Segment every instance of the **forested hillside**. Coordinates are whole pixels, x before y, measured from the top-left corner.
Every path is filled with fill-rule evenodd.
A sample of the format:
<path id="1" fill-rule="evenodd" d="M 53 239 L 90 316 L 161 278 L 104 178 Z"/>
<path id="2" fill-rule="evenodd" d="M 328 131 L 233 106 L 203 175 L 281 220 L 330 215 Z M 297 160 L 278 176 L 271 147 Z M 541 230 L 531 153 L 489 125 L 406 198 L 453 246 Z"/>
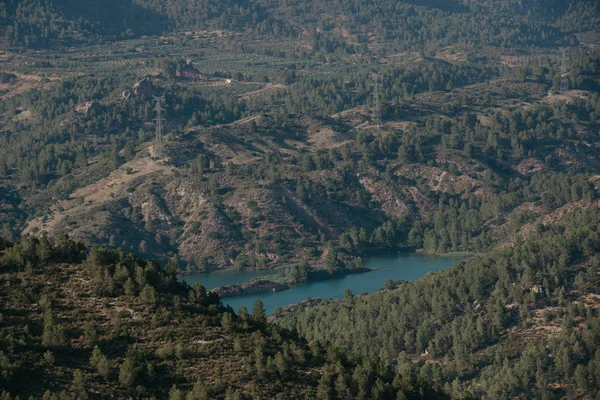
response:
<path id="1" fill-rule="evenodd" d="M 252 398 L 361 399 L 448 398 L 591 399 L 600 396 L 599 304 L 600 228 L 600 2 L 593 0 L 281 0 L 119 0 L 7 0 L 0 2 L 0 344 L 0 398 L 91 398 L 248 399 Z M 271 325 L 260 301 L 252 312 L 225 307 L 216 294 L 258 293 L 252 283 L 209 293 L 200 285 L 189 287 L 177 280 L 178 275 L 225 270 L 261 275 L 262 292 L 367 271 L 363 258 L 402 251 L 434 254 L 461 253 L 468 261 L 414 283 L 389 281 L 371 296 L 348 293 L 342 301 L 313 300 L 279 311 Z"/>
<path id="2" fill-rule="evenodd" d="M 51 54 L 37 59 L 35 66 L 21 64 L 18 74 L 6 84 L 5 99 L 1 105 L 2 123 L 0 170 L 3 175 L 3 235 L 11 240 L 23 233 L 59 235 L 66 233 L 89 244 L 103 244 L 157 257 L 163 264 L 173 257 L 182 270 L 267 267 L 280 262 L 304 262 L 324 266 L 327 247 L 335 249 L 339 257 L 328 265 L 333 270 L 373 250 L 416 248 L 432 252 L 483 251 L 512 237 L 539 219 L 579 201 L 590 202 L 598 197 L 597 129 L 600 112 L 598 97 L 598 50 L 580 48 L 568 54 L 570 93 L 558 95 L 557 59 L 544 55 L 513 68 L 480 63 L 451 63 L 435 58 L 422 59 L 413 65 L 381 65 L 384 129 L 376 130 L 369 125 L 370 93 L 368 70 L 340 68 L 334 77 L 315 61 L 269 71 L 268 83 L 260 83 L 261 72 L 248 67 L 226 73 L 211 70 L 214 61 L 200 57 L 196 63 L 179 59 L 146 60 L 144 52 L 100 53 L 104 61 L 89 61 L 76 55 L 65 61 Z M 157 157 L 153 144 L 151 94 L 165 93 L 168 122 L 164 157 Z M 136 73 L 158 73 L 146 82 L 150 92 L 135 94 Z M 33 82 L 33 70 L 57 73 Z M 236 84 L 227 84 L 223 75 L 238 77 Z M 73 76 L 90 68 L 96 75 Z M 121 93 L 135 91 L 126 101 Z M 233 60 L 222 67 L 236 68 Z M 314 65 L 316 73 L 304 70 Z M 126 56 L 128 61 L 111 61 Z"/>
<path id="3" fill-rule="evenodd" d="M 449 45 L 482 46 L 489 45 L 506 47 L 572 44 L 576 41 L 575 32 L 598 30 L 599 5 L 594 0 L 578 0 L 542 2 L 537 0 L 523 1 L 454 0 L 450 1 L 416 0 L 367 2 L 348 0 L 333 3 L 321 0 L 274 2 L 255 0 L 245 2 L 233 0 L 223 1 L 200 1 L 180 0 L 167 2 L 158 0 L 94 1 L 54 0 L 49 1 L 31 0 L 21 1 L 9 0 L 0 5 L 0 16 L 4 23 L 3 36 L 8 45 L 42 46 L 57 42 L 70 43 L 110 40 L 119 40 L 146 35 L 159 35 L 165 32 L 189 30 L 224 30 L 271 36 L 325 38 L 324 46 L 337 47 L 336 41 L 352 51 L 365 50 L 368 43 L 380 45 L 390 40 L 388 50 L 396 51 L 419 47 L 427 51 Z"/>
<path id="4" fill-rule="evenodd" d="M 163 271 L 156 262 L 143 260 L 130 253 L 99 248 L 88 250 L 81 244 L 62 237 L 56 241 L 29 237 L 12 244 L 3 242 L 0 263 L 0 383 L 2 399 L 31 398 L 57 399 L 154 398 L 177 400 L 274 398 L 325 399 L 337 392 L 337 396 L 371 398 L 443 399 L 447 397 L 413 374 L 399 375 L 383 364 L 365 359 L 360 362 L 349 361 L 343 352 L 317 343 L 310 344 L 287 331 L 267 323 L 260 302 L 250 314 L 244 307 L 237 313 L 220 305 L 218 297 L 198 285 L 192 288 L 176 281 L 174 265 Z"/>
<path id="5" fill-rule="evenodd" d="M 458 398 L 467 393 L 475 398 L 503 399 L 510 398 L 596 398 L 600 384 L 600 341 L 600 317 L 597 310 L 600 305 L 600 213 L 596 204 L 587 209 L 568 213 L 554 224 L 541 224 L 535 227 L 535 235 L 526 240 L 472 259 L 443 272 L 428 276 L 414 283 L 389 282 L 377 293 L 361 297 L 348 292 L 343 301 L 328 301 L 296 307 L 290 312 L 281 311 L 276 320 L 280 325 L 297 331 L 310 340 L 321 340 L 349 350 L 356 356 L 377 356 L 385 363 L 397 365 L 398 371 L 412 371 L 445 387 L 447 392 Z"/>

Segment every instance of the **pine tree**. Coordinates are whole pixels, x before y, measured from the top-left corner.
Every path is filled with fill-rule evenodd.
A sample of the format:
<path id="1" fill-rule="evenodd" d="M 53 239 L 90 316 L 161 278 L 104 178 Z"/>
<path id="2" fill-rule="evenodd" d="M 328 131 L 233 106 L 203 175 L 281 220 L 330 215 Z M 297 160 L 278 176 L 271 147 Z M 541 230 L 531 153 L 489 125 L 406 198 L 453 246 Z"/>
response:
<path id="1" fill-rule="evenodd" d="M 329 400 L 333 398 L 333 392 L 331 386 L 330 381 L 327 375 L 324 373 L 320 379 L 317 388 L 317 399 L 322 400 Z"/>
<path id="2" fill-rule="evenodd" d="M 182 400 L 184 399 L 184 395 L 181 390 L 180 391 L 174 383 L 169 392 L 169 400 Z"/>
<path id="3" fill-rule="evenodd" d="M 226 312 L 222 315 L 221 320 L 221 325 L 226 333 L 230 333 L 232 331 L 233 327 L 233 321 L 232 314 L 228 312 Z"/>
<path id="4" fill-rule="evenodd" d="M 147 284 L 146 284 L 144 288 L 142 290 L 139 295 L 139 298 L 142 303 L 150 306 L 154 306 L 157 302 L 156 293 L 155 289 L 151 286 Z"/>
<path id="5" fill-rule="evenodd" d="M 253 318 L 255 322 L 262 325 L 266 324 L 266 315 L 263 303 L 260 299 L 256 299 L 255 304 L 253 310 Z"/>
<path id="6" fill-rule="evenodd" d="M 79 398 L 85 398 L 85 386 L 86 388 L 85 382 L 85 378 L 81 370 L 77 368 L 74 372 L 73 379 L 71 386 L 71 390 L 76 393 L 77 393 Z"/>
<path id="7" fill-rule="evenodd" d="M 64 327 L 60 324 L 56 323 L 53 311 L 52 309 L 48 308 L 45 313 L 44 320 L 44 325 L 42 337 L 42 345 L 49 347 L 63 346 L 67 344 L 67 340 Z"/>
<path id="8" fill-rule="evenodd" d="M 328 246 L 327 248 L 327 252 L 325 258 L 325 267 L 328 272 L 332 274 L 334 274 L 340 270 L 339 261 L 338 263 L 337 256 L 337 250 L 332 246 Z"/>
<path id="9" fill-rule="evenodd" d="M 188 394 L 186 398 L 186 400 L 206 400 L 209 398 L 209 394 L 207 390 L 203 380 L 200 378 L 198 378 L 195 383 L 192 389 Z"/>
<path id="10" fill-rule="evenodd" d="M 98 346 L 95 346 L 90 359 L 90 365 L 96 369 L 99 375 L 106 377 L 109 374 L 110 370 L 109 362 L 107 358 L 101 351 Z"/>
<path id="11" fill-rule="evenodd" d="M 138 369 L 135 364 L 135 360 L 131 357 L 127 357 L 121 365 L 119 369 L 119 382 L 124 386 L 130 387 L 134 385 L 138 372 Z"/>

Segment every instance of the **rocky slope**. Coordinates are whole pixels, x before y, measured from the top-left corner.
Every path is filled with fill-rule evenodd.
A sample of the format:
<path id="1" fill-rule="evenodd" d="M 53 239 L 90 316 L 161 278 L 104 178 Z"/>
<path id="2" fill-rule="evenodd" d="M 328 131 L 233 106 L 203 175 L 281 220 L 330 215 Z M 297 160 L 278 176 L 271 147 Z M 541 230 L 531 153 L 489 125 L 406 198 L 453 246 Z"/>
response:
<path id="1" fill-rule="evenodd" d="M 311 345 L 289 332 L 267 323 L 259 304 L 251 316 L 243 309 L 238 315 L 220 305 L 218 297 L 197 285 L 191 288 L 174 280 L 173 271 L 163 272 L 153 263 L 123 252 L 97 248 L 88 252 L 83 245 L 62 238 L 56 242 L 29 237 L 14 244 L 1 243 L 0 265 L 0 391 L 2 398 L 87 399 L 124 398 L 165 398 L 182 400 L 273 398 L 312 399 L 334 393 L 355 397 L 368 393 L 383 398 L 445 398 L 426 383 L 414 380 L 411 375 L 396 376 L 392 370 L 366 360 L 360 363 L 351 362 L 339 351 L 316 344 Z"/>

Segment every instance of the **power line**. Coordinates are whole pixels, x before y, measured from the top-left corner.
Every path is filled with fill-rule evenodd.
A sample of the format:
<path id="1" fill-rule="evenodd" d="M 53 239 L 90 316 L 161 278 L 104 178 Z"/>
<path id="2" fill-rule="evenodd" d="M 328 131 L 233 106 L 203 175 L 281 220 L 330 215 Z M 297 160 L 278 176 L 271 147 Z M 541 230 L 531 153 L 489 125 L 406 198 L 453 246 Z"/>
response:
<path id="1" fill-rule="evenodd" d="M 561 75 L 560 89 L 560 93 L 563 95 L 566 94 L 566 93 L 569 88 L 569 81 L 568 76 L 569 72 L 567 71 L 566 50 L 562 49 Z"/>
<path id="2" fill-rule="evenodd" d="M 380 88 L 381 84 L 380 80 L 380 76 L 376 73 L 372 73 L 371 77 L 373 89 L 372 95 L 372 105 L 371 112 L 372 124 L 378 127 L 382 127 L 381 97 Z"/>
<path id="3" fill-rule="evenodd" d="M 165 101 L 164 95 L 162 96 L 153 96 L 154 100 L 156 104 L 154 110 L 156 113 L 156 118 L 153 119 L 156 128 L 155 132 L 155 136 L 154 145 L 155 153 L 160 157 L 165 157 L 165 149 L 163 137 L 164 135 L 164 127 L 166 124 L 166 120 L 163 116 L 164 108 L 162 108 L 162 102 Z"/>

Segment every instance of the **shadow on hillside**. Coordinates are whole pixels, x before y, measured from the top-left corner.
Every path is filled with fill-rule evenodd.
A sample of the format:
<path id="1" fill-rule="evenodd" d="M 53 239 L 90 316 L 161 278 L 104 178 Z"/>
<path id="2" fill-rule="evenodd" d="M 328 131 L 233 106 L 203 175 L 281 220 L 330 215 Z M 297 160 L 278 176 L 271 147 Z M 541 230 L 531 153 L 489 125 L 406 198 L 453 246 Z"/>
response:
<path id="1" fill-rule="evenodd" d="M 152 35 L 159 34 L 168 29 L 169 21 L 168 17 L 153 10 L 140 5 L 131 0 L 110 0 L 96 1 L 68 0 L 49 0 L 56 10 L 60 10 L 69 20 L 76 20 L 80 19 L 88 21 L 91 33 L 103 35 L 114 35 L 118 38 L 123 38 L 144 35 Z"/>
<path id="2" fill-rule="evenodd" d="M 401 0 L 401 2 L 408 4 L 441 10 L 441 11 L 457 13 L 465 13 L 470 11 L 469 7 L 466 6 L 457 0 L 448 0 L 444 1 L 436 0 Z"/>

